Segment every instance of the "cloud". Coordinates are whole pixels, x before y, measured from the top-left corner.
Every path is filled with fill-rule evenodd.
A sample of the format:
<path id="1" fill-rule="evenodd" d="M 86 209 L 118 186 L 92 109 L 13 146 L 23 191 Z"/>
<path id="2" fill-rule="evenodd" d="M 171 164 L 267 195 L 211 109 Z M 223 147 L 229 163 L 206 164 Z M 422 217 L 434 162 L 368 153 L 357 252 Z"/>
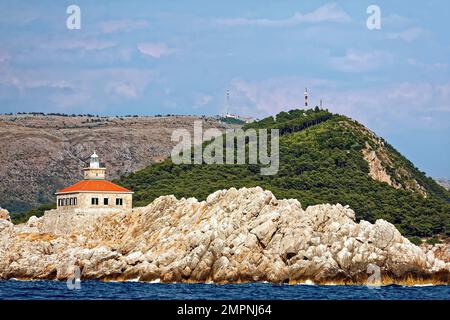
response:
<path id="1" fill-rule="evenodd" d="M 4 74 L 0 79 L 0 85 L 3 85 L 13 87 L 23 92 L 24 90 L 31 89 L 55 89 L 59 90 L 68 91 L 72 90 L 74 87 L 71 83 L 66 80 L 60 79 L 41 79 L 38 77 L 34 77 L 28 72 L 22 74 L 14 73 L 15 74 L 8 73 Z"/>
<path id="2" fill-rule="evenodd" d="M 424 30 L 420 28 L 415 27 L 413 28 L 407 29 L 400 32 L 394 33 L 389 33 L 387 36 L 388 39 L 393 40 L 401 40 L 407 42 L 411 42 L 417 39 L 426 33 L 425 32 Z"/>
<path id="3" fill-rule="evenodd" d="M 240 79 L 233 80 L 230 85 L 230 111 L 236 113 L 248 115 L 263 116 L 272 115 L 284 110 L 289 110 L 295 108 L 302 108 L 304 104 L 304 98 L 303 93 L 305 87 L 325 87 L 330 88 L 334 85 L 330 81 L 323 79 L 310 79 L 293 77 L 287 78 L 274 78 L 261 81 L 251 82 Z"/>
<path id="4" fill-rule="evenodd" d="M 339 8 L 336 4 L 332 3 L 320 7 L 312 12 L 303 14 L 299 12 L 297 12 L 291 17 L 284 19 L 279 19 L 277 20 L 264 18 L 256 19 L 239 18 L 229 19 L 219 19 L 215 21 L 221 25 L 232 26 L 240 26 L 244 25 L 268 27 L 287 27 L 297 25 L 303 23 L 335 22 L 347 22 L 351 20 L 350 16 L 346 12 Z"/>
<path id="5" fill-rule="evenodd" d="M 113 41 L 102 40 L 91 38 L 93 39 L 80 39 L 66 40 L 68 39 L 63 40 L 48 42 L 44 42 L 39 44 L 40 48 L 52 49 L 58 49 L 67 50 L 80 49 L 88 51 L 97 50 L 102 50 L 114 47 L 118 44 Z"/>
<path id="6" fill-rule="evenodd" d="M 347 72 L 363 72 L 373 70 L 378 68 L 383 65 L 391 63 L 393 59 L 392 55 L 386 52 L 379 51 L 367 52 L 358 51 L 353 49 L 349 49 L 344 56 L 338 57 L 334 57 L 330 58 L 330 62 L 332 67 L 340 71 Z"/>
<path id="7" fill-rule="evenodd" d="M 6 52 L 0 50 L 0 64 L 7 62 L 10 58 L 9 54 Z"/>
<path id="8" fill-rule="evenodd" d="M 213 99 L 213 97 L 209 95 L 205 94 L 196 94 L 194 100 L 194 107 L 202 107 L 208 105 Z"/>
<path id="9" fill-rule="evenodd" d="M 120 96 L 128 98 L 136 98 L 138 95 L 136 87 L 133 84 L 121 82 L 116 82 L 109 84 L 106 91 L 111 94 L 111 93 Z"/>
<path id="10" fill-rule="evenodd" d="M 107 21 L 100 23 L 100 27 L 101 33 L 107 34 L 114 33 L 123 32 L 127 32 L 135 30 L 144 29 L 148 27 L 149 25 L 148 21 L 144 20 L 129 20 L 125 19 L 123 20 L 113 20 Z"/>
<path id="11" fill-rule="evenodd" d="M 439 69 L 438 70 L 448 69 L 450 66 L 448 63 L 443 63 L 439 62 L 433 63 L 424 63 L 415 59 L 411 58 L 406 61 L 412 66 L 433 70 Z"/>
<path id="12" fill-rule="evenodd" d="M 397 84 L 389 88 L 389 90 L 384 93 L 386 99 L 392 102 L 391 107 L 396 106 L 403 106 L 405 101 L 407 102 L 410 108 L 415 106 L 420 107 L 424 105 L 428 102 L 432 100 L 433 95 L 435 88 L 431 84 L 423 83 L 407 83 L 403 83 Z"/>
<path id="13" fill-rule="evenodd" d="M 104 78 L 107 78 L 106 74 L 109 74 L 111 80 L 106 81 L 105 90 L 108 95 L 112 95 L 121 98 L 133 99 L 138 98 L 143 94 L 148 84 L 153 80 L 154 76 L 153 72 L 149 71 L 133 69 L 111 69 L 107 70 Z"/>
<path id="14" fill-rule="evenodd" d="M 28 104 L 32 101 L 48 110 L 71 111 L 83 112 L 91 110 L 95 112 L 100 112 L 129 99 L 136 99 L 142 97 L 150 82 L 155 79 L 155 71 L 147 69 L 127 68 L 97 68 L 95 69 L 81 69 L 69 76 L 65 73 L 50 69 L 12 70 L 5 73 L 0 73 L 0 89 L 5 89 L 0 91 L 0 100 L 15 100 L 19 106 L 21 102 Z"/>
<path id="15" fill-rule="evenodd" d="M 170 48 L 164 43 L 138 43 L 137 47 L 140 53 L 150 56 L 154 58 L 159 58 L 165 55 L 168 55 L 174 52 L 174 50 Z"/>
<path id="16" fill-rule="evenodd" d="M 75 41 L 67 42 L 65 48 L 66 49 L 76 49 L 93 50 L 101 50 L 113 47 L 117 44 L 116 43 L 111 41 L 93 40 L 82 40 L 80 41 Z"/>
<path id="17" fill-rule="evenodd" d="M 262 81 L 247 81 L 240 79 L 236 79 L 231 82 L 231 112 L 259 117 L 263 117 L 296 108 L 303 108 L 304 104 L 303 90 L 306 85 L 310 94 L 310 107 L 317 106 L 322 98 L 324 107 L 332 111 L 346 115 L 358 120 L 371 127 L 392 127 L 397 121 L 405 125 L 415 126 L 422 125 L 416 121 L 423 117 L 430 117 L 437 112 L 450 112 L 450 83 L 432 84 L 424 82 L 401 82 L 372 87 L 368 89 L 349 89 L 341 83 L 323 79 L 293 78 L 275 78 Z M 436 117 L 436 121 L 446 122 Z"/>
<path id="18" fill-rule="evenodd" d="M 440 96 L 450 104 L 450 82 L 445 84 L 439 85 L 437 86 L 436 91 L 437 89 L 437 94 Z"/>
<path id="19" fill-rule="evenodd" d="M 410 26 L 413 22 L 413 20 L 407 17 L 396 14 L 392 14 L 386 17 L 382 17 L 382 21 L 383 27 L 396 28 L 398 28 Z"/>
<path id="20" fill-rule="evenodd" d="M 152 70 L 144 70 L 132 68 L 107 68 L 94 71 L 85 71 L 83 76 L 88 80 L 84 84 L 84 88 L 89 91 L 94 95 L 99 94 L 87 87 L 90 84 L 97 83 L 104 88 L 105 95 L 100 98 L 112 103 L 126 99 L 135 99 L 141 97 L 144 93 L 149 83 L 156 77 Z"/>

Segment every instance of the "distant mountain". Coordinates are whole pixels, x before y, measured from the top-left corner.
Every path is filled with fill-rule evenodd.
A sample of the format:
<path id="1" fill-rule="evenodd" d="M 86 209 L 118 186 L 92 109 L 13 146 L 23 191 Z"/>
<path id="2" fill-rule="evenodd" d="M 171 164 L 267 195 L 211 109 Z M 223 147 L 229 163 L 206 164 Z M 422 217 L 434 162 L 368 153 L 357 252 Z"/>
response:
<path id="1" fill-rule="evenodd" d="M 82 178 L 82 167 L 95 149 L 106 166 L 108 178 L 113 179 L 143 168 L 148 164 L 162 160 L 169 155 L 174 143 L 170 140 L 173 129 L 182 128 L 193 131 L 193 121 L 203 119 L 205 128 L 213 127 L 223 129 L 224 125 L 214 118 L 182 116 L 150 117 L 111 117 L 48 115 L 38 114 L 0 115 L 0 206 L 12 212 L 25 211 L 37 205 L 53 202 L 55 191 Z"/>
<path id="2" fill-rule="evenodd" d="M 436 182 L 448 190 L 450 190 L 450 179 L 438 178 L 434 180 L 438 181 Z"/>
<path id="3" fill-rule="evenodd" d="M 381 218 L 394 223 L 403 234 L 410 236 L 450 235 L 450 193 L 420 171 L 409 161 L 384 140 L 357 122 L 344 116 L 317 109 L 315 110 L 295 110 L 279 113 L 276 118 L 270 117 L 244 126 L 244 128 L 280 128 L 280 166 L 278 174 L 273 176 L 261 176 L 259 165 L 176 165 L 169 160 L 150 166 L 117 180 L 118 183 L 135 191 L 135 205 L 140 206 L 145 205 L 161 195 L 173 194 L 178 197 L 195 197 L 203 200 L 211 193 L 220 189 L 260 186 L 273 192 L 277 198 L 296 198 L 305 206 L 324 203 L 339 203 L 350 206 L 355 210 L 357 219 L 364 219 L 372 222 Z"/>

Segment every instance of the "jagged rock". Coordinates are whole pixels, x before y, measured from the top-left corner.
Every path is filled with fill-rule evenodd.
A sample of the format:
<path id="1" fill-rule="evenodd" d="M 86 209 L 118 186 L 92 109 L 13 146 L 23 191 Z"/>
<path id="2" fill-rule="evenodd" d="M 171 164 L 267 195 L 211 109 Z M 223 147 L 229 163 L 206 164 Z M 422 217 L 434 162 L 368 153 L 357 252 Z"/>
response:
<path id="1" fill-rule="evenodd" d="M 0 207 L 0 220 L 4 220 L 11 221 L 9 213 L 9 211 Z"/>
<path id="2" fill-rule="evenodd" d="M 4 220 L 0 220 L 0 279 L 16 278 L 65 279 L 72 277 L 75 269 L 80 268 L 82 278 L 123 280 L 130 279 L 171 281 L 202 281 L 229 282 L 254 281 L 291 282 L 310 280 L 318 282 L 361 282 L 369 276 L 369 269 L 375 266 L 380 268 L 382 276 L 398 281 L 412 277 L 449 283 L 450 263 L 441 260 L 434 254 L 443 250 L 422 250 L 403 237 L 393 225 L 383 220 L 377 220 L 374 225 L 366 221 L 355 222 L 355 211 L 339 204 L 333 205 L 327 204 L 311 206 L 303 210 L 298 200 L 277 200 L 271 192 L 257 188 L 220 190 L 210 195 L 206 201 L 199 202 L 193 198 L 177 200 L 174 196 L 159 197 L 146 207 L 136 208 L 131 212 L 122 212 L 99 214 L 80 214 L 62 213 L 55 210 L 48 211 L 42 218 L 30 218 L 27 224 L 15 226 Z"/>
<path id="3" fill-rule="evenodd" d="M 421 247 L 426 253 L 432 257 L 436 258 L 445 262 L 450 262 L 450 242 L 445 242 L 447 243 L 440 243 L 435 245 L 431 245 L 427 244 L 421 245 Z"/>
<path id="4" fill-rule="evenodd" d="M 135 265 L 139 262 L 143 262 L 144 260 L 143 254 L 139 251 L 138 252 L 134 252 L 129 254 L 125 259 L 128 265 Z"/>

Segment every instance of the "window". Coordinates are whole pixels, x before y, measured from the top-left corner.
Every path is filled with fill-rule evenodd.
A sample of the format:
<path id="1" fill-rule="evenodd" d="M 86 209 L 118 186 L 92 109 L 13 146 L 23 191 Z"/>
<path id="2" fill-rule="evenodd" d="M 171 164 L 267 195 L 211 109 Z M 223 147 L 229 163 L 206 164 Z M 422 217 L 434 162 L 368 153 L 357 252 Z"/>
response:
<path id="1" fill-rule="evenodd" d="M 103 200 L 105 201 L 103 201 L 104 205 L 108 205 L 108 198 L 104 198 Z"/>
<path id="2" fill-rule="evenodd" d="M 61 199 L 58 199 L 58 206 L 62 206 L 62 202 Z"/>
<path id="3" fill-rule="evenodd" d="M 98 205 L 99 203 L 99 199 L 97 198 L 91 198 L 91 204 L 94 205 Z"/>
<path id="4" fill-rule="evenodd" d="M 77 198 L 75 196 L 74 201 L 74 203 L 72 204 L 77 205 Z"/>
<path id="5" fill-rule="evenodd" d="M 69 205 L 72 205 L 73 203 L 73 198 L 69 198 Z"/>
<path id="6" fill-rule="evenodd" d="M 121 198 L 116 198 L 116 205 L 118 205 L 122 206 L 123 204 L 123 199 Z"/>

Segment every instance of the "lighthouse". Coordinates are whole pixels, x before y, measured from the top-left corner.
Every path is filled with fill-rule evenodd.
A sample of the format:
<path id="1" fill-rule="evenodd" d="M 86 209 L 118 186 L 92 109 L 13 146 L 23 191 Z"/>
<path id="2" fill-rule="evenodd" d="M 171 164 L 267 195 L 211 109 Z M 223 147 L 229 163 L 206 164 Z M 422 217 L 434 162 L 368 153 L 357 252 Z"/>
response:
<path id="1" fill-rule="evenodd" d="M 309 107 L 308 106 L 308 92 L 307 88 L 305 88 L 304 97 L 305 108 Z"/>
<path id="2" fill-rule="evenodd" d="M 89 167 L 83 168 L 84 174 L 84 180 L 78 182 L 73 185 L 57 191 L 56 195 L 57 199 L 57 210 L 71 212 L 75 213 L 78 212 L 102 213 L 117 210 L 132 210 L 132 191 L 106 180 L 106 167 L 100 163 L 98 154 L 94 151 L 90 158 Z"/>
<path id="3" fill-rule="evenodd" d="M 94 152 L 91 156 L 90 159 L 89 167 L 83 169 L 84 173 L 84 179 L 87 180 L 104 180 L 106 177 L 106 168 L 100 166 L 99 158 L 95 151 Z"/>

